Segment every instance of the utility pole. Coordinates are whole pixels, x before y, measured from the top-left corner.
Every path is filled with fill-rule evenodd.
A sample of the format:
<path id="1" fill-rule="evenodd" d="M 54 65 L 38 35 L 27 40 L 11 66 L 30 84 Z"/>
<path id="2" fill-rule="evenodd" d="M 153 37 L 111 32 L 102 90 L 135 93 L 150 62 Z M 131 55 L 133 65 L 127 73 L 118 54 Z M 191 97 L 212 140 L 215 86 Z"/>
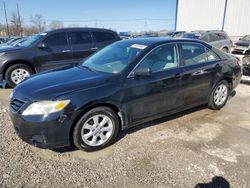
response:
<path id="1" fill-rule="evenodd" d="M 18 23 L 19 27 L 19 34 L 21 37 L 22 33 L 22 28 L 20 15 L 19 6 L 17 2 L 17 7 L 18 19 L 19 25 Z"/>
<path id="2" fill-rule="evenodd" d="M 147 27 L 148 23 L 147 22 L 147 18 L 145 18 L 144 21 L 144 28 L 146 34 L 147 32 Z"/>
<path id="3" fill-rule="evenodd" d="M 7 30 L 7 34 L 9 38 L 10 36 L 9 28 L 7 15 L 5 2 L 2 4 L 4 4 L 5 18 Z"/>

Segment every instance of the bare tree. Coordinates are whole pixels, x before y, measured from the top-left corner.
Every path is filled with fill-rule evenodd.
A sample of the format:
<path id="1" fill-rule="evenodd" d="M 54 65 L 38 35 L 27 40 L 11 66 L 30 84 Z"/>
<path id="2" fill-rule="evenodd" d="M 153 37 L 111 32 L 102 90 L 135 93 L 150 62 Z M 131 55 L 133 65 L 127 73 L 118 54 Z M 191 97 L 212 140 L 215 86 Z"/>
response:
<path id="1" fill-rule="evenodd" d="M 14 12 L 12 14 L 11 12 L 10 19 L 10 31 L 11 35 L 18 36 L 16 35 L 21 35 L 21 17 L 19 20 L 18 14 Z"/>
<path id="2" fill-rule="evenodd" d="M 76 27 L 81 27 L 77 24 L 71 24 L 67 26 L 72 28 Z M 86 25 L 85 27 L 87 27 Z"/>
<path id="3" fill-rule="evenodd" d="M 36 30 L 36 32 L 41 32 L 45 30 L 46 28 L 46 22 L 41 14 L 37 14 L 33 17 L 32 15 L 31 20 L 32 25 L 33 23 L 33 28 L 37 29 Z"/>
<path id="4" fill-rule="evenodd" d="M 59 29 L 64 27 L 64 26 L 63 22 L 62 22 L 58 20 L 54 20 L 50 22 L 49 27 L 51 29 Z"/>

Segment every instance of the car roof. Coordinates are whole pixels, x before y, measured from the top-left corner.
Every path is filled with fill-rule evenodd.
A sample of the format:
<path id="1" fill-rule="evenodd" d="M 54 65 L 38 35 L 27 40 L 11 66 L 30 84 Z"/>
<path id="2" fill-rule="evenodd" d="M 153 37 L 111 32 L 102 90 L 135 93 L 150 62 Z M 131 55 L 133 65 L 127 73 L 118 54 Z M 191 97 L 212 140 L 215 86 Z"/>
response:
<path id="1" fill-rule="evenodd" d="M 197 34 L 201 34 L 216 33 L 222 33 L 226 34 L 226 32 L 221 30 L 193 30 L 195 31 L 185 32 L 188 33 Z"/>
<path id="2" fill-rule="evenodd" d="M 88 31 L 99 31 L 112 32 L 116 33 L 115 31 L 108 29 L 98 28 L 82 27 L 75 27 L 70 28 L 65 28 L 50 30 L 43 33 L 51 33 L 58 32 L 73 31 L 83 31 L 81 30 Z"/>
<path id="3" fill-rule="evenodd" d="M 127 41 L 135 44 L 139 44 L 148 46 L 155 45 L 163 43 L 180 42 L 194 42 L 196 43 L 207 44 L 199 40 L 193 39 L 179 38 L 175 38 L 159 37 L 149 37 L 147 38 L 136 38 L 119 41 L 121 42 L 125 42 Z"/>

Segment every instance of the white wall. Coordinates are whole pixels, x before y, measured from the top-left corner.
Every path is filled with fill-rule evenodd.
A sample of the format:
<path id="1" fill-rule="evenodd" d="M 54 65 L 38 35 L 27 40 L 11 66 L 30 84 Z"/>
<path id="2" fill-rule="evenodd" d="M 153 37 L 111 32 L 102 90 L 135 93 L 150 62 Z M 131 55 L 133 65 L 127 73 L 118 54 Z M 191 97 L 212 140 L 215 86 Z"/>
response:
<path id="1" fill-rule="evenodd" d="M 250 34 L 250 0 L 228 0 L 225 22 L 224 30 L 231 36 L 242 36 L 248 34 Z"/>
<path id="2" fill-rule="evenodd" d="M 221 29 L 222 27 L 222 23 L 224 11 L 225 0 L 179 0 L 178 8 L 177 25 L 177 30 L 184 30 L 188 31 L 195 30 L 212 30 Z M 239 0 L 235 0 L 233 1 L 237 1 Z"/>

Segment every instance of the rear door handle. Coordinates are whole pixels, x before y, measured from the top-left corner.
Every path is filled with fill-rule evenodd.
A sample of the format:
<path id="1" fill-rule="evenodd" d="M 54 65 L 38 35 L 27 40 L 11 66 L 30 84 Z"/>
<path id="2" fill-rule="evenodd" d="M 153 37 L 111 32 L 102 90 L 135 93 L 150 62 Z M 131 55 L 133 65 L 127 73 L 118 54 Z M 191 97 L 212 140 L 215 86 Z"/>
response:
<path id="1" fill-rule="evenodd" d="M 182 78 L 180 77 L 182 77 L 180 73 L 176 73 L 178 74 L 175 74 L 175 79 L 178 80 Z"/>
<path id="2" fill-rule="evenodd" d="M 63 53 L 71 52 L 71 50 L 62 50 L 62 54 Z"/>
<path id="3" fill-rule="evenodd" d="M 93 51 L 97 51 L 99 49 L 96 47 L 90 49 Z"/>
<path id="4" fill-rule="evenodd" d="M 198 76 L 204 74 L 206 72 L 203 70 L 199 70 L 191 74 L 194 76 Z"/>

